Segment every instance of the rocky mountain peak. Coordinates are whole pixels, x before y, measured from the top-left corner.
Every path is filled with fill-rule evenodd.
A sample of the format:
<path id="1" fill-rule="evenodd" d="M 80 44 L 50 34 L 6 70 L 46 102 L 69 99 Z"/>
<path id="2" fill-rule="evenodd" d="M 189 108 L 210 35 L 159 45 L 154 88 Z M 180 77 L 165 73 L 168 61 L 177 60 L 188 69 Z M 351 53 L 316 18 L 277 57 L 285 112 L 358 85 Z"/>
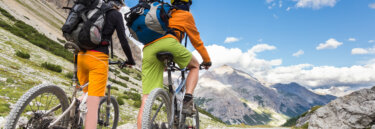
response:
<path id="1" fill-rule="evenodd" d="M 375 103 L 375 87 L 374 87 L 370 89 L 363 89 L 354 92 L 348 95 L 341 97 L 318 109 L 310 115 L 309 114 L 310 118 L 301 117 L 297 122 L 303 122 L 307 123 L 308 121 L 309 128 L 335 128 L 339 129 L 360 128 L 370 128 L 375 129 L 375 109 L 374 111 Z M 297 125 L 301 125 L 304 123 L 297 123 Z"/>

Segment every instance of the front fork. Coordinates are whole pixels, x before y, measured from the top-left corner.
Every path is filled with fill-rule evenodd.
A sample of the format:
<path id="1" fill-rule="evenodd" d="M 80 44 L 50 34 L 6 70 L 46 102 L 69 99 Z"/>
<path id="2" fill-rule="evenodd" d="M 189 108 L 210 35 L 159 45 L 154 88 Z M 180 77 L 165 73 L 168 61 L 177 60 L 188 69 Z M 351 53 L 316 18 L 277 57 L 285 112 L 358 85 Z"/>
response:
<path id="1" fill-rule="evenodd" d="M 111 106 L 110 108 L 111 100 L 111 85 L 109 85 L 111 84 L 107 85 L 107 89 L 108 93 L 107 91 L 106 107 L 106 112 L 104 125 L 107 126 L 109 125 L 109 121 Z"/>

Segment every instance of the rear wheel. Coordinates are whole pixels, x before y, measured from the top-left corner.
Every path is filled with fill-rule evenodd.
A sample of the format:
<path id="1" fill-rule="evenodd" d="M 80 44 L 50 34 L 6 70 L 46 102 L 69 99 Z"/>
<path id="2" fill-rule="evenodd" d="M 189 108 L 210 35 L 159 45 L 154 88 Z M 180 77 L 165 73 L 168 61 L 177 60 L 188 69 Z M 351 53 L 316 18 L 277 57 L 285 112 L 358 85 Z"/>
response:
<path id="1" fill-rule="evenodd" d="M 119 107 L 118 103 L 114 97 L 112 96 L 111 95 L 109 106 L 107 103 L 107 97 L 103 97 L 100 102 L 98 114 L 98 124 L 97 128 L 100 129 L 116 129 L 117 127 L 119 116 Z M 108 116 L 108 121 L 106 120 L 106 116 Z M 106 109 L 108 105 L 109 109 L 109 110 Z"/>
<path id="2" fill-rule="evenodd" d="M 23 95 L 17 102 L 14 107 L 11 111 L 7 119 L 8 120 L 5 126 L 6 129 L 24 128 L 31 129 L 47 129 L 50 123 L 60 115 L 68 108 L 69 104 L 68 99 L 64 91 L 60 87 L 52 85 L 40 85 L 32 88 Z M 64 127 L 68 124 L 67 117 L 65 117 L 57 123 L 56 127 Z"/>
<path id="3" fill-rule="evenodd" d="M 179 129 L 199 129 L 199 124 L 200 126 L 199 119 L 199 113 L 197 107 L 196 109 L 196 105 L 194 105 L 194 107 L 196 110 L 194 114 L 190 116 L 185 115 L 187 114 L 182 114 L 181 118 L 182 117 L 181 123 L 184 123 L 179 125 L 181 125 Z"/>
<path id="4" fill-rule="evenodd" d="M 152 91 L 148 97 L 144 106 L 144 108 L 142 116 L 142 129 L 160 129 L 169 128 L 168 124 L 171 120 L 171 106 L 168 93 L 164 90 L 160 88 L 157 88 Z"/>

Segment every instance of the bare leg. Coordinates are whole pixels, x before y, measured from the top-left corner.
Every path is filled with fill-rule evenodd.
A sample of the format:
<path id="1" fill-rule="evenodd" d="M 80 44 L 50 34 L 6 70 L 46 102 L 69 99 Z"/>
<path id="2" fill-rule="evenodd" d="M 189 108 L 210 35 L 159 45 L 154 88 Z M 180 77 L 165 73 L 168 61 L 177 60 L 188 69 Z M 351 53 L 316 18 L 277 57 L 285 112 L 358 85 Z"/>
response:
<path id="1" fill-rule="evenodd" d="M 88 109 L 85 121 L 85 129 L 95 129 L 97 128 L 98 114 L 98 109 L 100 101 L 100 97 L 96 96 L 88 96 L 87 101 L 87 111 Z"/>
<path id="2" fill-rule="evenodd" d="M 140 108 L 139 111 L 137 121 L 137 128 L 140 129 L 141 129 L 142 124 L 141 126 L 142 122 L 142 116 L 145 102 L 146 102 L 148 95 L 143 95 L 142 99 L 142 103 Z"/>
<path id="3" fill-rule="evenodd" d="M 186 84 L 186 93 L 193 94 L 195 87 L 196 87 L 199 75 L 199 64 L 196 58 L 193 56 L 187 67 L 189 67 L 187 68 L 191 70 L 190 71 L 187 77 Z"/>

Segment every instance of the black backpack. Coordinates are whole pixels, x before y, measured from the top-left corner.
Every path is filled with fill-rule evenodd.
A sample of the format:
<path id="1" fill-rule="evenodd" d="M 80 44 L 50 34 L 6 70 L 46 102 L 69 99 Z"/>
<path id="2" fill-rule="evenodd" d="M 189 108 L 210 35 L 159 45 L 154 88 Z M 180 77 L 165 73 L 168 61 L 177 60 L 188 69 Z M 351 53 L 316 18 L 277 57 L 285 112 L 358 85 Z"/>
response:
<path id="1" fill-rule="evenodd" d="M 102 0 L 79 0 L 74 3 L 73 8 L 69 8 L 70 12 L 68 17 L 65 23 L 62 28 L 63 34 L 67 41 L 70 41 L 78 45 L 82 49 L 87 50 L 95 48 L 101 43 L 102 39 L 102 30 L 104 25 L 106 12 L 112 9 L 112 6 Z"/>

